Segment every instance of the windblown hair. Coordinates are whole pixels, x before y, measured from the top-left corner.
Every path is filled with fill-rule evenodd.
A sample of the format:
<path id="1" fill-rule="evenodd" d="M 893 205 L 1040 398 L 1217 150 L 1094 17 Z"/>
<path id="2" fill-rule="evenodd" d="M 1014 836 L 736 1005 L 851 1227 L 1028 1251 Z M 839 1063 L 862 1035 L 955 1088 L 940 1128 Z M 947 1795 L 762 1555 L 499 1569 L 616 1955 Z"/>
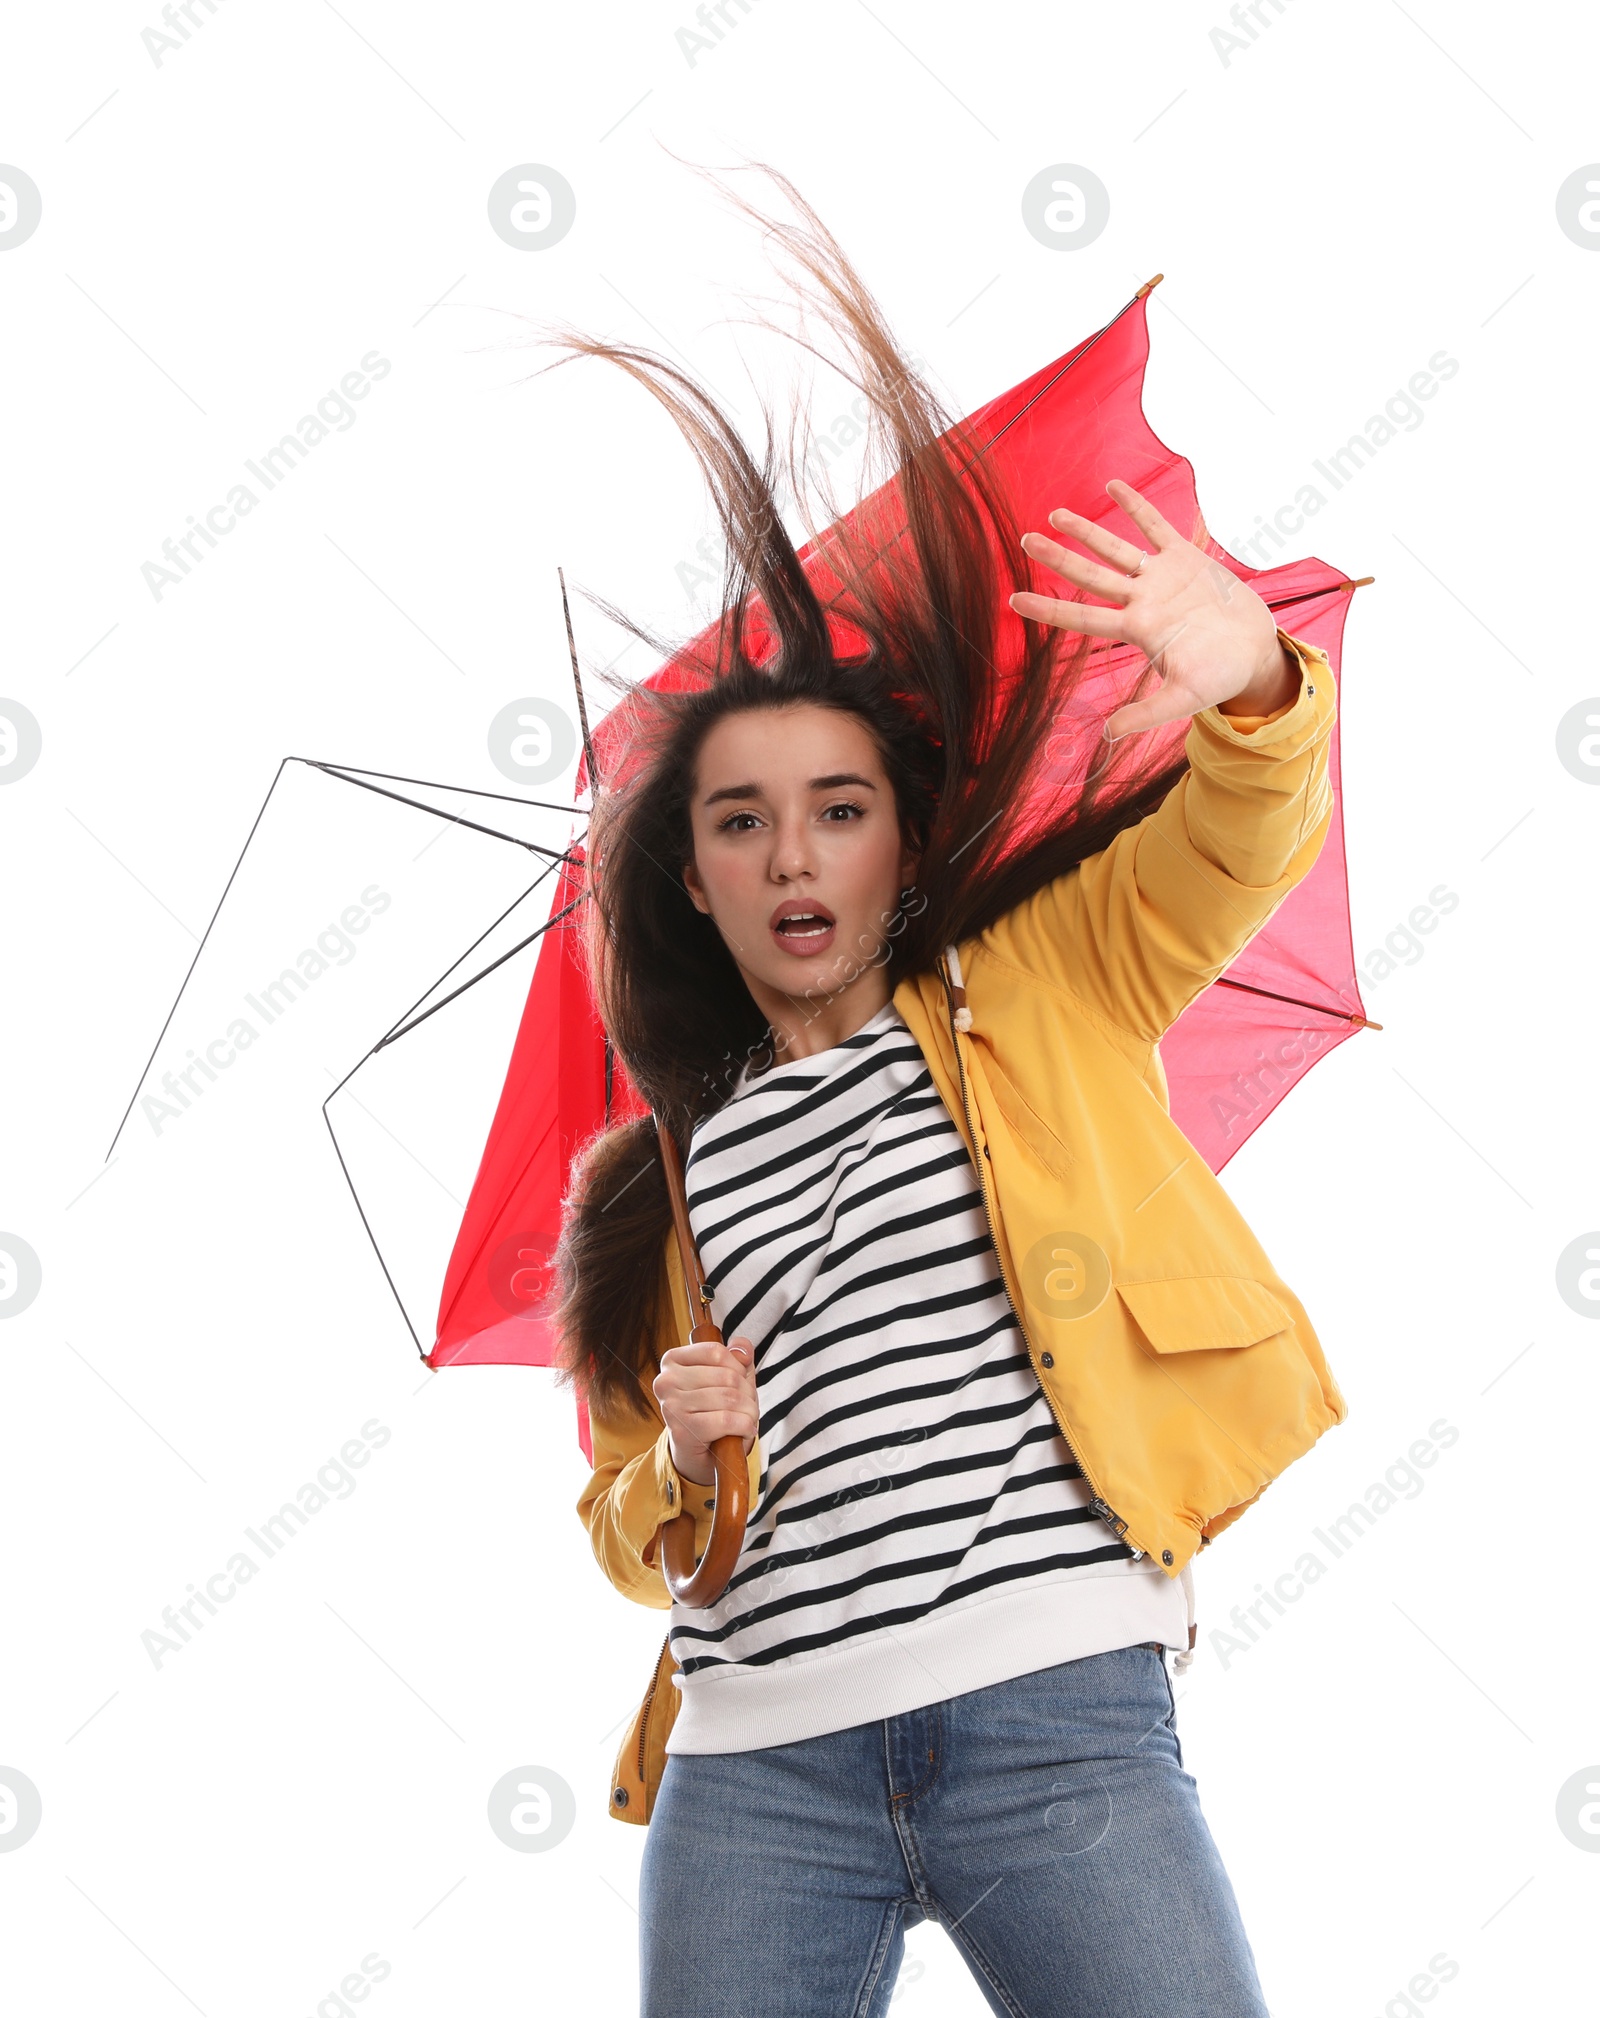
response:
<path id="1" fill-rule="evenodd" d="M 1103 711 L 1072 705 L 1097 641 L 1019 620 L 1006 597 L 1035 585 L 1071 597 L 1057 576 L 1038 584 L 1020 547 L 1021 525 L 972 432 L 951 417 L 899 348 L 842 249 L 785 176 L 767 168 L 805 222 L 793 226 L 731 199 L 790 251 L 813 284 L 796 288 L 842 342 L 867 408 L 867 460 L 884 457 L 890 476 L 852 518 L 805 548 L 824 590 L 820 594 L 779 516 L 780 485 L 808 508 L 793 417 L 782 474 L 766 409 L 767 447 L 759 468 L 730 421 L 697 382 L 656 353 L 567 331 L 558 339 L 569 353 L 613 362 L 645 386 L 672 416 L 703 470 L 728 551 L 719 620 L 676 688 L 633 686 L 606 729 L 626 728 L 626 759 L 595 787 L 587 845 L 588 959 L 609 1040 L 642 1096 L 685 1149 L 695 1123 L 724 1104 L 742 1067 L 771 1061 L 770 1032 L 712 920 L 695 908 L 681 879 L 692 852 L 690 813 L 698 753 L 711 727 L 734 712 L 812 704 L 855 715 L 873 737 L 894 790 L 902 831 L 920 856 L 915 895 L 888 929 L 889 983 L 934 967 L 945 944 L 973 936 L 1155 808 L 1188 767 L 1181 751 L 1156 770 L 1113 748 L 1100 735 Z M 559 1370 L 600 1414 L 640 1411 L 657 1363 L 652 1334 L 672 1220 L 654 1127 L 648 1118 L 605 1128 L 577 1159 L 557 1254 Z M 673 647 L 598 597 L 589 600 L 666 657 Z M 1063 722 L 1081 739 L 1061 786 Z"/>

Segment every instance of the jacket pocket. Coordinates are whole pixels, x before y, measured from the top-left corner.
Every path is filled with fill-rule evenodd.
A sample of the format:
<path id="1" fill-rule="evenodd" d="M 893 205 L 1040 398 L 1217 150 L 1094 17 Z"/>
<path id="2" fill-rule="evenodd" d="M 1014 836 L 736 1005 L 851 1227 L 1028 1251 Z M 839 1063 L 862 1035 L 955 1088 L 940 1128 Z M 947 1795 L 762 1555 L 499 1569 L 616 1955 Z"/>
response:
<path id="1" fill-rule="evenodd" d="M 1294 1318 L 1269 1287 L 1249 1277 L 1217 1275 L 1117 1283 L 1113 1286 L 1154 1351 L 1164 1353 L 1239 1348 L 1260 1342 L 1292 1328 Z"/>
<path id="2" fill-rule="evenodd" d="M 1024 1099 L 994 1059 L 992 1051 L 985 1046 L 983 1058 L 984 1079 L 995 1107 L 1017 1139 L 1029 1149 L 1044 1169 L 1059 1180 L 1074 1184 L 1079 1178 L 1076 1159 L 1066 1145 Z"/>

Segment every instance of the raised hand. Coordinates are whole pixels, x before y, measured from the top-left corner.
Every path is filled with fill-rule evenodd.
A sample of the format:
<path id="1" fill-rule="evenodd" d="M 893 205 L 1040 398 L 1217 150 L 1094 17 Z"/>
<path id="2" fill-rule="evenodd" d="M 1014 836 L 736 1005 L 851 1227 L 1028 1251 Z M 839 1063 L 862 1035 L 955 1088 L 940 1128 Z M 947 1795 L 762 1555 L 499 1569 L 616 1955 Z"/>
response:
<path id="1" fill-rule="evenodd" d="M 1018 591 L 1009 597 L 1010 607 L 1022 618 L 1132 645 L 1147 657 L 1163 681 L 1157 693 L 1112 711 L 1103 728 L 1108 741 L 1190 716 L 1206 707 L 1231 703 L 1225 713 L 1272 713 L 1298 692 L 1299 668 L 1277 639 L 1275 618 L 1263 599 L 1222 565 L 1179 534 L 1140 493 L 1118 478 L 1106 490 L 1148 542 L 1147 550 L 1064 508 L 1050 512 L 1050 524 L 1100 558 L 1088 561 L 1040 533 L 1027 532 L 1020 541 L 1028 555 L 1111 607 Z"/>

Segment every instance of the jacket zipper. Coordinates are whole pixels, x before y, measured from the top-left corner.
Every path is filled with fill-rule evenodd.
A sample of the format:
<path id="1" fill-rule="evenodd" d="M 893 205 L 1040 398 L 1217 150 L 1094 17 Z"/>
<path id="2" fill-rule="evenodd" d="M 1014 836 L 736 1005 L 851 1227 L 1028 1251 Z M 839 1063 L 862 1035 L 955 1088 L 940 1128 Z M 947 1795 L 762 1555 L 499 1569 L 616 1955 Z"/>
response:
<path id="1" fill-rule="evenodd" d="M 646 1748 L 649 1724 L 654 1698 L 659 1680 L 661 1665 L 670 1643 L 669 1633 L 652 1673 L 652 1677 L 640 1710 L 637 1761 L 638 1776 L 642 1789 L 646 1783 Z"/>
<path id="2" fill-rule="evenodd" d="M 952 983 L 942 961 L 939 972 L 945 990 L 958 1077 L 969 1139 L 973 1146 L 977 1178 L 998 1275 L 1008 1304 L 1032 1359 L 1033 1348 L 1020 1312 L 1012 1296 L 1000 1256 L 998 1240 L 970 1104 L 966 1077 L 960 1053 Z M 1099 1486 L 1074 1443 L 1046 1384 L 1038 1380 L 1063 1440 L 1091 1491 L 1090 1508 L 1106 1525 L 1117 1540 L 1123 1541 L 1129 1522 L 1116 1514 L 1103 1497 Z M 1132 1559 L 1140 1560 L 1146 1551 L 1133 1547 Z"/>

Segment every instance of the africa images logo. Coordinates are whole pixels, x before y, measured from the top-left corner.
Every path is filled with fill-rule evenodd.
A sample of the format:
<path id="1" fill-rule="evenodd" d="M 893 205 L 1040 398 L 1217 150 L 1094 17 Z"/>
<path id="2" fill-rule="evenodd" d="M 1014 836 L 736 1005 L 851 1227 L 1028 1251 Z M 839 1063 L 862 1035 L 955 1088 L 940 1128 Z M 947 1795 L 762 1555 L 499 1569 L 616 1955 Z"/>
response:
<path id="1" fill-rule="evenodd" d="M 304 415 L 294 428 L 256 458 L 244 458 L 244 466 L 261 490 L 239 480 L 222 500 L 207 509 L 202 520 L 189 513 L 187 530 L 162 542 L 162 561 L 143 561 L 140 574 L 158 604 L 168 589 L 179 584 L 248 515 L 333 432 L 346 433 L 359 418 L 354 403 L 367 397 L 374 385 L 388 376 L 393 365 L 376 350 L 370 351 L 318 400 L 315 411 Z"/>
<path id="2" fill-rule="evenodd" d="M 206 1044 L 202 1053 L 188 1046 L 186 1065 L 163 1073 L 160 1092 L 145 1093 L 139 1106 L 155 1135 L 179 1117 L 249 1048 L 332 966 L 347 966 L 358 950 L 353 936 L 366 932 L 374 919 L 388 909 L 393 899 L 376 884 L 367 885 L 358 902 L 345 907 L 337 923 L 330 920 L 312 945 L 303 949 L 292 966 L 286 967 L 272 980 L 242 998 L 259 1023 L 243 1013 L 236 1014 L 223 1033 Z"/>

